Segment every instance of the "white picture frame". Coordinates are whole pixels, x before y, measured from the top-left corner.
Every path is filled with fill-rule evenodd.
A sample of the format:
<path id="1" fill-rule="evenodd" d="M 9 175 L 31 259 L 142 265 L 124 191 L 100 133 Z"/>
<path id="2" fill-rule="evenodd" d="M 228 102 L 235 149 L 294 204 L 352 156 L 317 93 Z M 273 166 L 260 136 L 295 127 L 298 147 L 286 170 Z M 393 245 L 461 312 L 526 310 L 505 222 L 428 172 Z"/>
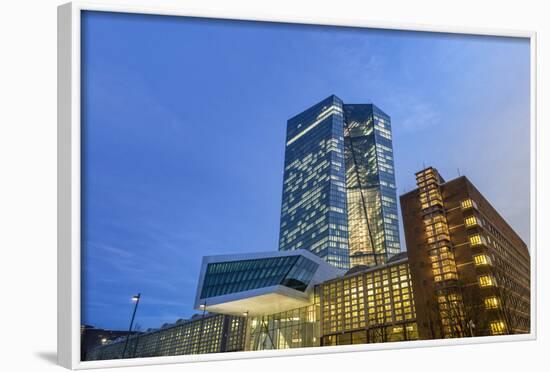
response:
<path id="1" fill-rule="evenodd" d="M 262 358 L 278 356 L 304 355 L 436 346 L 474 344 L 493 342 L 531 340 L 536 339 L 537 320 L 536 313 L 536 264 L 537 260 L 536 219 L 537 206 L 536 171 L 536 33 L 531 31 L 494 30 L 423 25 L 372 22 L 367 19 L 346 19 L 310 18 L 304 15 L 286 16 L 282 17 L 256 13 L 215 11 L 157 6 L 129 5 L 123 2 L 113 1 L 108 3 L 76 1 L 59 6 L 58 11 L 58 361 L 60 365 L 72 369 L 82 369 L 223 360 L 247 358 Z M 531 105 L 530 109 L 531 135 L 530 221 L 531 225 L 531 334 L 502 336 L 496 340 L 490 337 L 429 340 L 409 342 L 355 345 L 267 351 L 227 353 L 97 361 L 80 361 L 80 276 L 80 229 L 81 198 L 80 191 L 80 73 L 80 19 L 82 11 L 97 11 L 197 17 L 323 25 L 360 27 L 399 30 L 408 30 L 447 33 L 518 37 L 530 39 L 531 51 Z"/>

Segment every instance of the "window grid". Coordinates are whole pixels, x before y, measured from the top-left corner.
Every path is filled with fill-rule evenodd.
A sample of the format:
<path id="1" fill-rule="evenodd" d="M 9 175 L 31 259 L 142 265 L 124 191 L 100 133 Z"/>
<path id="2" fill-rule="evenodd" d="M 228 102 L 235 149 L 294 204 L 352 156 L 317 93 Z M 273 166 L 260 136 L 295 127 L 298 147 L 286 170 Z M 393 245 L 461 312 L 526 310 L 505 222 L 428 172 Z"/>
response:
<path id="1" fill-rule="evenodd" d="M 322 285 L 322 311 L 323 317 L 322 326 L 323 335 L 335 333 L 348 332 L 360 329 L 369 328 L 400 322 L 414 321 L 416 317 L 409 268 L 407 264 L 401 264 L 348 277 L 339 280 L 326 283 Z"/>

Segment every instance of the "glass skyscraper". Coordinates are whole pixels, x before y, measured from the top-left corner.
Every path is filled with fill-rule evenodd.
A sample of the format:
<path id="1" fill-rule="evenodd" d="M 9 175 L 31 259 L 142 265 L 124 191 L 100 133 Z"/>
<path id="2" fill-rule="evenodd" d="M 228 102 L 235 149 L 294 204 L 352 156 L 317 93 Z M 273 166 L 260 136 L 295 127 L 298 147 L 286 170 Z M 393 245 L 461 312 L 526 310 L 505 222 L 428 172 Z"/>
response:
<path id="1" fill-rule="evenodd" d="M 382 264 L 390 257 L 400 251 L 390 118 L 373 104 L 346 105 L 337 97 L 333 95 L 288 120 L 287 129 L 279 249 L 284 250 L 307 249 L 336 267 L 347 269 L 352 266 L 363 265 L 371 266 Z"/>
<path id="2" fill-rule="evenodd" d="M 350 262 L 352 267 L 360 265 L 372 266 L 385 263 L 388 258 L 400 252 L 400 245 L 393 156 L 391 126 L 389 116 L 373 104 L 351 104 L 344 106 L 344 117 L 346 181 Z"/>
<path id="3" fill-rule="evenodd" d="M 337 97 L 333 95 L 288 120 L 286 142 L 279 250 L 287 250 L 306 249 L 320 257 L 330 264 L 343 269 L 349 268 L 349 250 L 347 221 L 344 152 L 344 127 L 343 102 Z"/>

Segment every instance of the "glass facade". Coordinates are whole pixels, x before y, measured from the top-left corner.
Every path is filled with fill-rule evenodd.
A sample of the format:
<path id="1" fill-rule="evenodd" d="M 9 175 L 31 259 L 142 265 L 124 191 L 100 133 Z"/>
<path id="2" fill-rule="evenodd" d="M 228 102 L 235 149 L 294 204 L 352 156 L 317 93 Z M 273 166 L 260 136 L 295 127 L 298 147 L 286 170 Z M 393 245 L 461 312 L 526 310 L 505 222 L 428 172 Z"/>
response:
<path id="1" fill-rule="evenodd" d="M 337 96 L 331 96 L 287 121 L 287 128 L 279 246 L 279 250 L 307 249 L 337 268 L 349 269 L 349 256 L 345 181 L 343 115 L 342 102 Z"/>
<path id="2" fill-rule="evenodd" d="M 418 340 L 418 330 L 416 322 L 410 322 L 397 325 L 391 325 L 368 329 L 360 330 L 338 334 L 324 336 L 322 340 L 324 346 L 346 345 L 355 344 L 374 343 Z"/>
<path id="3" fill-rule="evenodd" d="M 200 297 L 202 299 L 250 290 L 278 285 L 281 285 L 301 291 L 305 291 L 319 265 L 305 257 L 301 255 L 287 256 L 213 263 L 208 263 Z"/>
<path id="4" fill-rule="evenodd" d="M 250 338 L 247 346 L 247 350 L 262 350 L 281 349 L 305 347 L 320 346 L 319 306 L 318 302 L 311 305 L 287 311 L 263 316 L 252 317 L 249 322 L 249 328 Z"/>
<path id="5" fill-rule="evenodd" d="M 320 286 L 321 302 L 322 346 L 341 345 L 355 343 L 362 343 L 413 340 L 418 339 L 414 298 L 410 273 L 407 261 L 369 270 L 324 283 Z"/>
<path id="6" fill-rule="evenodd" d="M 307 249 L 334 266 L 345 269 L 359 265 L 372 266 L 386 262 L 388 258 L 400 252 L 399 230 L 390 117 L 372 104 L 346 105 L 337 96 L 331 96 L 287 121 L 286 145 L 279 250 Z"/>
<path id="7" fill-rule="evenodd" d="M 155 331 L 129 337 L 124 357 L 122 355 L 126 341 L 125 336 L 111 343 L 93 349 L 88 356 L 88 360 L 101 360 L 127 358 L 135 358 L 212 353 L 239 351 L 244 351 L 246 318 L 219 314 L 207 314 L 206 316 L 174 324 Z"/>
<path id="8" fill-rule="evenodd" d="M 415 340 L 419 339 L 412 282 L 407 259 L 399 259 L 382 266 L 358 272 L 325 282 L 316 286 L 311 305 L 279 313 L 253 317 L 249 321 L 249 338 L 245 350 L 259 350 L 338 345 Z"/>
<path id="9" fill-rule="evenodd" d="M 219 314 L 212 314 L 167 326 L 155 331 L 130 337 L 124 358 L 179 355 L 248 350 L 266 350 L 382 342 L 418 340 L 415 305 L 407 259 L 389 260 L 386 265 L 357 272 L 316 285 L 310 296 L 308 305 L 280 312 L 255 315 L 234 316 Z M 89 360 L 120 359 L 126 338 L 122 338 L 116 341 L 92 350 Z M 287 269 L 299 271 L 299 265 L 289 265 Z M 295 259 L 300 256 L 282 257 Z"/>
<path id="10" fill-rule="evenodd" d="M 393 155 L 390 118 L 373 104 L 344 104 L 345 125 L 344 131 L 349 242 L 350 262 L 352 267 L 360 265 L 372 266 L 383 264 L 392 256 L 400 252 L 400 243 Z"/>

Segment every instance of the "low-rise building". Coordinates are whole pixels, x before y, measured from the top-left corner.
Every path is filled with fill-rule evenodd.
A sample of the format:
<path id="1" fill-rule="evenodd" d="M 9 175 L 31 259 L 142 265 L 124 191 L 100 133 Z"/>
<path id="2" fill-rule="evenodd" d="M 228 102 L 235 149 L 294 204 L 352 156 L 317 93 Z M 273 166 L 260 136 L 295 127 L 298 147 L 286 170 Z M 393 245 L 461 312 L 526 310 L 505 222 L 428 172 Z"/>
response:
<path id="1" fill-rule="evenodd" d="M 214 353 L 240 351 L 244 350 L 245 318 L 231 315 L 204 313 L 206 314 L 195 316 L 190 320 L 164 326 L 160 329 L 145 333 L 132 335 L 128 338 L 122 337 L 91 350 L 85 360 L 97 360 L 181 355 Z"/>

